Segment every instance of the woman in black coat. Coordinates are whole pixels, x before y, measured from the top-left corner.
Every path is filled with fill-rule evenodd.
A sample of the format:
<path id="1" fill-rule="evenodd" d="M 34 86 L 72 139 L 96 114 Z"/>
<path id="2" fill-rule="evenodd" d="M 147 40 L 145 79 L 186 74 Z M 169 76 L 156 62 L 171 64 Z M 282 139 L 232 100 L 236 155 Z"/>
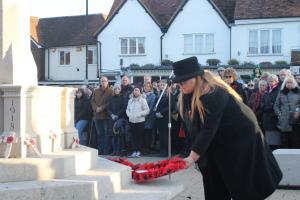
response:
<path id="1" fill-rule="evenodd" d="M 92 110 L 90 105 L 90 101 L 88 97 L 85 94 L 84 90 L 81 88 L 79 88 L 76 93 L 75 104 L 75 127 L 78 131 L 80 142 L 81 145 L 85 145 L 86 143 L 85 141 L 84 130 L 87 126 L 92 117 Z"/>
<path id="2" fill-rule="evenodd" d="M 261 200 L 266 198 L 274 192 L 282 177 L 282 174 L 274 157 L 268 146 L 265 142 L 262 132 L 253 113 L 250 108 L 243 103 L 241 97 L 230 87 L 220 79 L 214 76 L 211 72 L 201 69 L 196 57 L 192 57 L 181 61 L 175 62 L 173 66 L 175 77 L 173 81 L 179 83 L 181 91 L 179 102 L 180 112 L 188 135 L 192 142 L 190 155 L 185 160 L 188 168 L 197 162 L 202 173 L 206 200 L 230 200 L 231 198 L 235 200 Z"/>
<path id="3" fill-rule="evenodd" d="M 277 129 L 278 118 L 275 113 L 274 108 L 275 102 L 280 90 L 279 82 L 277 76 L 273 74 L 271 74 L 268 79 L 268 83 L 269 89 L 264 95 L 262 99 L 261 106 L 263 113 L 263 128 L 265 132 L 265 134 L 266 140 L 269 146 L 274 150 L 279 148 L 281 144 L 281 134 L 278 128 Z"/>
<path id="4" fill-rule="evenodd" d="M 160 157 L 167 157 L 168 155 L 168 121 L 169 105 L 169 101 L 168 92 L 166 91 L 163 95 L 155 111 L 155 124 L 158 130 L 159 138 L 160 153 L 159 154 Z M 164 91 L 163 90 L 167 83 L 163 80 L 160 80 L 158 88 L 159 86 L 160 91 Z M 172 98 L 171 106 L 171 110 L 173 110 L 174 106 L 174 101 Z M 156 102 L 157 102 L 160 96 L 160 94 L 158 94 Z"/>
<path id="5" fill-rule="evenodd" d="M 121 86 L 120 86 L 116 84 L 113 89 L 113 94 L 109 101 L 108 108 L 108 112 L 111 118 L 112 122 L 112 126 L 114 126 L 114 125 L 119 119 L 124 118 L 124 99 L 122 95 L 121 94 Z M 117 134 L 113 131 L 112 130 L 113 134 L 112 142 L 113 152 L 112 156 L 119 156 L 121 152 L 122 154 L 123 156 L 125 152 L 125 140 L 124 135 Z"/>

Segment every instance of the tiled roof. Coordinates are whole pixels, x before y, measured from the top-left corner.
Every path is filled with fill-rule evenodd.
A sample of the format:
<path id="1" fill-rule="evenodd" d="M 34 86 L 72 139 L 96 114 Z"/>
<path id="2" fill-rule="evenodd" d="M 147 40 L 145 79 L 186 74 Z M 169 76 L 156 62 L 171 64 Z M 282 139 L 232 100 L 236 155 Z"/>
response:
<path id="1" fill-rule="evenodd" d="M 235 0 L 237 1 L 236 5 L 234 18 L 237 20 L 240 19 L 249 19 L 270 18 L 295 17 L 300 17 L 300 0 Z"/>
<path id="2" fill-rule="evenodd" d="M 184 5 L 189 1 L 187 0 L 137 0 L 146 10 L 153 19 L 158 25 L 162 29 L 166 30 L 173 21 L 179 12 L 183 9 Z M 224 17 L 224 21 L 227 23 L 233 22 L 235 4 L 236 0 L 208 0 L 214 7 L 221 16 Z M 106 23 L 94 34 L 98 35 L 110 22 L 126 2 L 128 0 L 114 0 L 114 2 L 109 13 Z"/>
<path id="3" fill-rule="evenodd" d="M 31 37 L 40 45 L 46 47 L 74 46 L 86 44 L 86 40 L 88 44 L 97 44 L 97 39 L 93 37 L 93 33 L 103 25 L 105 20 L 103 14 L 94 14 L 88 16 L 88 39 L 86 39 L 86 31 L 85 33 L 86 28 L 85 24 L 86 20 L 86 15 L 78 16 L 59 17 L 51 18 L 41 18 L 31 17 Z"/>
<path id="4" fill-rule="evenodd" d="M 236 2 L 238 0 L 211 0 L 217 7 L 221 12 L 229 23 L 233 23 L 234 19 L 234 15 Z"/>

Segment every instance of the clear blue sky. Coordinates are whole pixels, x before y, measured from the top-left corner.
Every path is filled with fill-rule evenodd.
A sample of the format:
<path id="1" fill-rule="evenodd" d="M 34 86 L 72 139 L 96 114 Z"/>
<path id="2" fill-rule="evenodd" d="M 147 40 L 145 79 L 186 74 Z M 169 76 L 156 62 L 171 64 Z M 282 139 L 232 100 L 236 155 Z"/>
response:
<path id="1" fill-rule="evenodd" d="M 65 16 L 74 15 L 81 15 L 85 14 L 85 10 L 86 0 L 29 0 L 29 3 L 30 15 L 42 18 L 45 17 Z M 89 12 L 90 14 L 95 13 L 99 13 L 108 14 L 109 11 L 113 2 L 113 0 L 89 0 Z"/>

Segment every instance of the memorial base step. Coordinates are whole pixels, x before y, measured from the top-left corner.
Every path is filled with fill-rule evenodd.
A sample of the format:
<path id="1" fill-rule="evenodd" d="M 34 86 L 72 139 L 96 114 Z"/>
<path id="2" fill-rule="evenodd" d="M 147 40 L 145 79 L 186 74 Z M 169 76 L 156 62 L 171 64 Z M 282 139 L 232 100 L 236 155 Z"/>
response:
<path id="1" fill-rule="evenodd" d="M 153 200 L 170 200 L 183 190 L 183 186 L 168 180 L 168 177 L 164 177 L 154 181 L 144 184 L 135 184 L 131 179 L 131 169 L 127 167 L 99 157 L 97 160 L 96 168 L 92 169 L 80 174 L 63 179 L 57 179 L 41 181 L 28 181 L 20 182 L 0 183 L 0 199 L 11 200 L 42 200 L 100 200 L 104 199 L 109 200 L 126 200 L 140 198 L 138 199 Z"/>
<path id="2" fill-rule="evenodd" d="M 97 150 L 85 147 L 79 149 L 69 150 L 64 150 L 60 152 L 43 155 L 42 154 L 42 158 L 11 159 L 0 159 L 0 183 L 14 182 L 29 181 L 42 180 L 61 179 L 76 175 L 87 171 L 96 167 L 97 157 L 98 159 L 98 154 Z"/>

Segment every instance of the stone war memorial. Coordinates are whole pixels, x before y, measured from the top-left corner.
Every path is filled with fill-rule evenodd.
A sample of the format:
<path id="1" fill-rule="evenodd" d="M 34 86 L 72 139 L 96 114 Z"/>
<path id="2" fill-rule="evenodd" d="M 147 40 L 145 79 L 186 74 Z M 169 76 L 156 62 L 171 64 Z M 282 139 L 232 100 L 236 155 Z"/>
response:
<path id="1" fill-rule="evenodd" d="M 37 86 L 37 69 L 30 48 L 30 23 L 26 1 L 22 0 L 0 0 L 0 6 L 0 199 L 7 200 L 58 200 L 62 199 L 67 200 L 130 199 L 138 198 L 149 199 L 171 199 L 183 189 L 181 185 L 176 184 L 164 179 L 145 185 L 138 185 L 131 182 L 131 169 L 99 157 L 97 150 L 78 145 L 78 134 L 74 126 L 74 88 Z"/>

